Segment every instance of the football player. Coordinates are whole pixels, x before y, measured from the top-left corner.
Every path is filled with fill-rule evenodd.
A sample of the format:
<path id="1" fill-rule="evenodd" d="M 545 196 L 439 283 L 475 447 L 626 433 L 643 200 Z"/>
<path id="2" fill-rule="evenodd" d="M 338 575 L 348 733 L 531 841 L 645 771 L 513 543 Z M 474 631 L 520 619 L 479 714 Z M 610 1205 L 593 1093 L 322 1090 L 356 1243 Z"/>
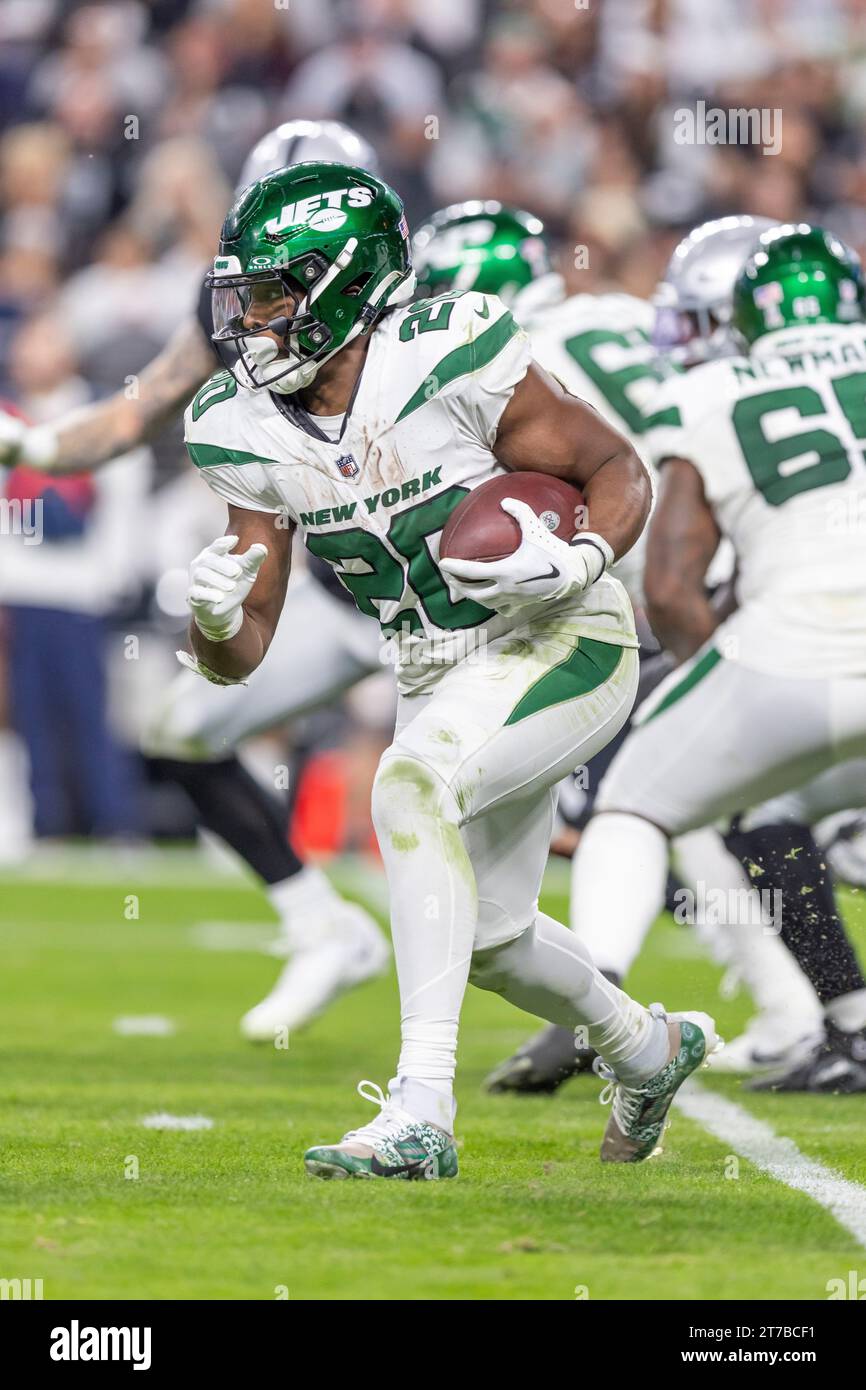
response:
<path id="1" fill-rule="evenodd" d="M 269 176 L 247 190 L 226 218 L 211 280 L 216 343 L 227 365 L 185 417 L 188 448 L 205 481 L 228 503 L 228 530 L 194 561 L 190 588 L 192 660 L 209 680 L 243 681 L 265 657 L 283 606 L 294 529 L 393 639 L 400 699 L 394 742 L 383 756 L 373 790 L 373 815 L 388 878 L 401 1003 L 402 1051 L 387 1099 L 377 1087 L 360 1090 L 381 1109 L 374 1121 L 307 1152 L 307 1170 L 317 1176 L 447 1177 L 456 1174 L 453 1085 L 459 1013 L 468 979 L 553 1022 L 583 1026 L 609 1069 L 612 1110 L 601 1153 L 604 1161 L 639 1162 L 656 1148 L 674 1092 L 718 1042 L 709 1017 L 644 1009 L 598 974 L 575 935 L 537 910 L 558 779 L 605 744 L 625 722 L 637 685 L 637 643 L 628 596 L 607 570 L 636 543 L 650 508 L 650 479 L 633 449 L 599 414 L 567 393 L 533 363 L 526 337 L 500 299 L 470 291 L 412 304 L 413 277 L 403 205 L 387 185 L 352 166 L 309 164 Z M 467 492 L 506 469 L 541 470 L 581 488 L 592 524 L 567 543 L 553 536 L 527 505 L 505 501 L 523 537 L 514 555 L 493 563 L 439 559 L 439 538 L 449 516 Z"/>
<path id="2" fill-rule="evenodd" d="M 628 437 L 642 457 L 649 453 L 647 440 L 674 427 L 676 405 L 655 408 L 661 385 L 680 370 L 732 349 L 728 327 L 732 282 L 759 233 L 773 225 L 769 220 L 746 216 L 722 218 L 698 227 L 677 246 L 654 306 L 624 293 L 566 295 L 563 278 L 552 270 L 540 221 L 531 214 L 490 201 L 453 205 L 434 215 L 414 236 L 413 255 L 421 294 L 472 288 L 499 294 L 531 337 L 534 358 L 575 395 L 589 402 Z M 752 1026 L 721 1053 L 718 1061 L 748 1070 L 757 1062 L 772 1064 L 820 1031 L 820 1007 L 814 990 L 776 936 L 698 924 L 715 954 L 749 989 L 760 1011 Z M 572 1032 L 551 1024 L 495 1069 L 486 1084 L 494 1091 L 553 1091 L 568 1077 L 592 1066 L 592 1049 L 577 1047 Z M 678 845 L 677 868 L 686 882 L 703 881 L 745 892 L 749 882 L 712 829 L 686 836 Z M 642 602 L 643 537 L 613 572 L 625 582 L 636 606 Z M 663 653 L 642 662 L 640 692 L 644 696 L 674 663 Z M 619 984 L 623 977 L 622 961 L 604 942 L 596 944 L 600 966 Z M 594 789 L 617 745 L 614 740 L 593 763 L 590 775 Z"/>
<path id="3" fill-rule="evenodd" d="M 800 223 L 764 232 L 735 283 L 731 324 L 749 353 L 697 366 L 676 387 L 681 420 L 672 444 L 658 446 L 663 481 L 648 539 L 645 582 L 653 630 L 683 664 L 641 705 L 634 730 L 601 782 L 595 814 L 578 848 L 574 886 L 574 915 L 588 941 L 603 941 L 611 921 L 634 952 L 658 910 L 670 838 L 781 794 L 866 751 L 866 561 L 857 522 L 866 498 L 862 396 L 866 387 L 866 296 L 859 261 L 834 235 Z M 831 954 L 815 931 L 811 949 L 836 976 L 813 1089 L 866 1089 L 866 988 L 845 936 Z M 722 620 L 703 589 L 707 565 L 724 534 L 736 550 L 739 608 Z M 611 878 L 611 866 L 626 860 L 629 877 Z M 780 871 L 772 835 L 767 842 L 767 860 Z"/>
<path id="4" fill-rule="evenodd" d="M 324 565 L 291 588 L 280 633 L 265 667 L 243 688 L 220 691 L 188 673 L 179 673 L 144 737 L 144 751 L 163 760 L 163 769 L 182 785 L 196 807 L 202 825 L 225 839 L 261 880 L 282 927 L 277 949 L 290 957 L 270 994 L 243 1017 L 240 1030 L 252 1041 L 273 1041 L 278 1029 L 303 1027 L 344 990 L 384 971 L 390 956 L 385 939 L 371 915 L 340 897 L 317 867 L 303 863 L 286 841 L 285 811 L 242 766 L 234 751 L 244 738 L 329 702 L 362 677 L 380 669 L 378 628 L 360 616 Z M 0 413 L 0 463 L 10 466 L 19 461 L 55 474 L 90 471 L 150 439 L 185 407 L 214 372 L 210 291 L 202 290 L 196 315 L 184 320 L 166 347 L 141 373 L 134 399 L 122 392 L 82 408 L 50 425 L 28 428 L 17 418 Z M 378 160 L 370 144 L 340 123 L 293 120 L 270 131 L 249 153 L 238 190 L 274 169 L 309 159 L 344 160 L 375 170 Z"/>

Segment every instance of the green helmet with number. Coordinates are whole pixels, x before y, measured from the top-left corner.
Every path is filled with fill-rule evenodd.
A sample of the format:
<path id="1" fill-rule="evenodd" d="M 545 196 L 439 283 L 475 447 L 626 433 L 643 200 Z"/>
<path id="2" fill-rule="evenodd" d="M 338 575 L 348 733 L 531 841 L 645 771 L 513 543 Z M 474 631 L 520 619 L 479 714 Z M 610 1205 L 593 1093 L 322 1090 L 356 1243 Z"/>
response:
<path id="1" fill-rule="evenodd" d="M 765 334 L 789 327 L 813 324 L 843 324 L 861 322 L 866 318 L 866 292 L 860 260 L 856 253 L 832 233 L 820 227 L 804 223 L 781 225 L 763 233 L 740 273 L 733 291 L 732 324 L 739 337 L 749 346 Z"/>
<path id="2" fill-rule="evenodd" d="M 419 293 L 428 297 L 451 291 L 474 291 L 496 294 L 509 303 L 516 293 L 552 270 L 542 222 L 532 214 L 491 201 L 471 201 L 450 206 L 436 213 L 413 237 L 412 250 Z"/>
<path id="3" fill-rule="evenodd" d="M 316 160 L 277 170 L 247 187 L 227 215 L 221 233 L 219 251 L 207 280 L 212 296 L 215 346 L 224 364 L 241 385 L 290 393 L 310 384 L 323 363 L 372 326 L 386 309 L 411 298 L 414 288 L 407 223 L 401 200 L 385 182 L 359 167 Z"/>

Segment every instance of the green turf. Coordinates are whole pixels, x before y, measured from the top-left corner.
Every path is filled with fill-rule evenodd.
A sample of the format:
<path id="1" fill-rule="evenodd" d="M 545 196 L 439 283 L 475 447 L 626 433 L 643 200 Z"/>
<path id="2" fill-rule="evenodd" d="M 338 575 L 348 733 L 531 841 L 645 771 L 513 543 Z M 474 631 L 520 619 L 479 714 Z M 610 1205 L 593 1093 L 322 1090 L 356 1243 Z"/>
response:
<path id="1" fill-rule="evenodd" d="M 373 1112 L 352 1090 L 362 1076 L 387 1084 L 396 1050 L 395 986 L 391 977 L 346 998 L 286 1051 L 251 1048 L 237 1038 L 237 1019 L 270 985 L 276 963 L 252 951 L 205 951 L 196 944 L 191 925 L 203 919 L 267 922 L 269 909 L 255 892 L 237 880 L 216 880 L 203 869 L 176 881 L 113 883 L 0 881 L 0 934 L 4 980 L 0 1035 L 4 1062 L 0 1104 L 0 1278 L 43 1278 L 45 1298 L 276 1298 L 284 1288 L 291 1299 L 572 1299 L 585 1288 L 590 1299 L 825 1298 L 827 1281 L 863 1267 L 864 1253 L 824 1209 L 742 1162 L 738 1180 L 725 1178 L 727 1148 L 678 1115 L 662 1157 L 639 1167 L 602 1169 L 596 1156 L 605 1118 L 594 1079 L 575 1081 L 553 1099 L 490 1099 L 479 1090 L 485 1071 L 523 1039 L 533 1023 L 498 999 L 470 990 L 462 1028 L 458 1126 L 462 1173 L 455 1183 L 316 1183 L 305 1178 L 300 1157 L 309 1143 L 334 1138 Z M 709 1081 L 846 1176 L 866 1182 L 862 1137 L 863 1098 L 747 1097 L 727 1077 Z M 717 971 L 695 952 L 690 934 L 660 922 L 630 984 L 639 997 L 677 1007 L 714 1007 Z M 118 1037 L 111 1030 L 116 1015 L 166 1013 L 179 1027 L 171 1038 Z M 149 1132 L 139 1120 L 154 1111 L 210 1116 L 215 1128 L 199 1133 Z M 746 999 L 717 1005 L 722 1030 L 735 1031 L 749 1011 Z M 845 907 L 864 933 L 860 903 L 850 896 Z M 125 917 L 130 892 L 139 895 L 139 919 Z M 555 895 L 545 905 L 560 914 L 565 904 Z"/>

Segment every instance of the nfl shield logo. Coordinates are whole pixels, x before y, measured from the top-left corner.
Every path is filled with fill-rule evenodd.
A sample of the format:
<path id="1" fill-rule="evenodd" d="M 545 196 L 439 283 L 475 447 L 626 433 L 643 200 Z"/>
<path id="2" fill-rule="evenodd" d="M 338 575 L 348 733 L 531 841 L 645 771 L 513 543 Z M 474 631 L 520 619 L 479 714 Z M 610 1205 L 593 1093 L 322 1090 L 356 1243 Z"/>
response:
<path id="1" fill-rule="evenodd" d="M 336 465 L 341 475 L 346 478 L 354 478 L 358 476 L 360 470 L 352 454 L 346 454 L 337 458 Z"/>

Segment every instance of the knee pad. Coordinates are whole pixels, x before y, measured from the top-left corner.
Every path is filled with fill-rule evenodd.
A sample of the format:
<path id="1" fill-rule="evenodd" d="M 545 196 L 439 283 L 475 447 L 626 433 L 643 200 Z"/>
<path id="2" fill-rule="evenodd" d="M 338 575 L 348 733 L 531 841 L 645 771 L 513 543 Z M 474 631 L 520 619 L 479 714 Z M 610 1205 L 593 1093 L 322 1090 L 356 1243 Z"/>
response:
<path id="1" fill-rule="evenodd" d="M 459 811 L 453 793 L 439 774 L 414 754 L 394 750 L 385 754 L 379 766 L 373 785 L 371 803 L 372 817 L 377 835 L 405 831 L 408 825 L 419 816 L 441 819 L 455 825 L 459 824 Z"/>

